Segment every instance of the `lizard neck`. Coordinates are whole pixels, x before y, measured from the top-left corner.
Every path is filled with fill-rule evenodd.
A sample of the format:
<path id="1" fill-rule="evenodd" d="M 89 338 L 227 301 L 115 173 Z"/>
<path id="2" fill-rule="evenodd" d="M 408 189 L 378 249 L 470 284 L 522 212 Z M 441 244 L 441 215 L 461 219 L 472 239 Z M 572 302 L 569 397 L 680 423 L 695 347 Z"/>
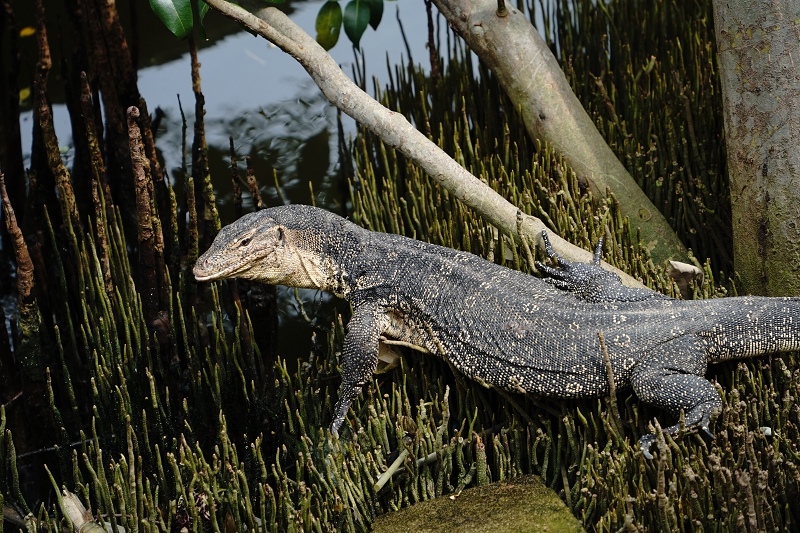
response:
<path id="1" fill-rule="evenodd" d="M 324 244 L 319 253 L 321 264 L 320 272 L 324 275 L 324 281 L 318 288 L 329 292 L 341 298 L 349 299 L 355 287 L 355 281 L 358 276 L 359 267 L 364 248 L 368 243 L 368 232 L 362 228 L 343 219 L 339 219 L 329 228 L 324 240 Z"/>
<path id="2" fill-rule="evenodd" d="M 307 211 L 307 216 L 291 225 L 285 219 L 280 221 L 286 225 L 282 266 L 285 276 L 278 280 L 273 278 L 260 280 L 269 283 L 274 283 L 296 287 L 311 288 L 327 291 L 346 299 L 352 294 L 354 282 L 363 251 L 368 242 L 368 231 L 340 217 L 321 210 Z"/>

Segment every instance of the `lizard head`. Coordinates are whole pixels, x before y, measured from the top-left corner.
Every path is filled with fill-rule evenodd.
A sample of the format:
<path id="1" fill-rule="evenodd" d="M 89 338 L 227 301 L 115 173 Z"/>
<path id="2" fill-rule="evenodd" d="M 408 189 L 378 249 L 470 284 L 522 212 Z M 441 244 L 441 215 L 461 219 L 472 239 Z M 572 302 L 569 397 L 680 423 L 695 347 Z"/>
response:
<path id="1" fill-rule="evenodd" d="M 244 278 L 270 284 L 277 284 L 299 287 L 326 289 L 328 273 L 320 251 L 321 247 L 319 233 L 314 226 L 314 215 L 318 210 L 304 206 L 286 206 L 259 211 L 246 215 L 221 230 L 210 247 L 196 262 L 193 272 L 197 281 L 209 281 L 230 278 Z"/>

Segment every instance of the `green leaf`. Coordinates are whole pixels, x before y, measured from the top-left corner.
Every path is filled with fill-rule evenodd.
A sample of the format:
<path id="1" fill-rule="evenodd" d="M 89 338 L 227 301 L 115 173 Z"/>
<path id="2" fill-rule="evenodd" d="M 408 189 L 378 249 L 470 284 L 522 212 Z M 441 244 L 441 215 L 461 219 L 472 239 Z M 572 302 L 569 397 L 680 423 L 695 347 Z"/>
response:
<path id="1" fill-rule="evenodd" d="M 198 4 L 198 8 L 199 20 L 202 22 L 209 9 L 209 7 L 207 3 L 202 0 L 197 0 Z"/>
<path id="2" fill-rule="evenodd" d="M 182 39 L 188 36 L 193 26 L 193 17 L 192 13 L 191 0 L 150 0 L 150 4 L 151 8 L 158 17 L 173 34 Z"/>
<path id="3" fill-rule="evenodd" d="M 326 50 L 330 50 L 337 42 L 340 34 L 342 23 L 342 10 L 337 0 L 328 0 L 319 10 L 316 20 L 316 41 Z"/>
<path id="4" fill-rule="evenodd" d="M 343 23 L 345 32 L 355 47 L 359 47 L 360 39 L 367 27 L 370 21 L 370 0 L 351 0 L 346 6 L 344 12 L 344 18 Z"/>
<path id="5" fill-rule="evenodd" d="M 202 0 L 197 0 L 197 10 L 199 26 L 199 32 L 201 40 L 206 40 L 207 38 L 205 27 L 203 23 L 203 20 L 209 9 L 208 4 Z"/>
<path id="6" fill-rule="evenodd" d="M 373 29 L 377 30 L 379 24 L 382 18 L 383 10 L 383 0 L 369 0 L 370 10 L 370 17 L 369 24 Z"/>

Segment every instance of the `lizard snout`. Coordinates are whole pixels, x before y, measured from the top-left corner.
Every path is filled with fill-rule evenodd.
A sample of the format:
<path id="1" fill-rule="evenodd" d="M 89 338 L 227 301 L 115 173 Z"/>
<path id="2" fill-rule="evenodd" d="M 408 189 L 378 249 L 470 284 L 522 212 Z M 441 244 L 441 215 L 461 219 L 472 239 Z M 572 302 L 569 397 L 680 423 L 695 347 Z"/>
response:
<path id="1" fill-rule="evenodd" d="M 205 254 L 199 258 L 195 264 L 192 271 L 195 277 L 199 281 L 203 281 L 209 279 L 213 276 L 215 271 L 214 264 L 206 254 Z"/>

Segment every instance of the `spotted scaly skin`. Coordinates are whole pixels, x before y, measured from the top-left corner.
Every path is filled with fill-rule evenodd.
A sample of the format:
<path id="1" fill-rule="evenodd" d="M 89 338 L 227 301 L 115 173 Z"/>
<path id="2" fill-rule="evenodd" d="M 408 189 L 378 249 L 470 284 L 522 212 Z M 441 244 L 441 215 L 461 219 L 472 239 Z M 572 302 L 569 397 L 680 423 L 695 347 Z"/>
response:
<path id="1" fill-rule="evenodd" d="M 721 407 L 721 399 L 711 383 L 703 377 L 709 363 L 800 349 L 800 298 L 737 297 L 694 301 L 675 300 L 648 290 L 620 288 L 619 282 L 596 272 L 597 266 L 562 262 L 553 283 L 492 263 L 472 254 L 393 235 L 368 231 L 332 213 L 308 206 L 290 205 L 251 213 L 222 229 L 209 249 L 198 260 L 193 271 L 198 281 L 240 277 L 267 283 L 321 289 L 351 301 L 354 313 L 348 324 L 341 358 L 342 382 L 330 431 L 337 433 L 350 406 L 393 345 L 406 346 L 446 360 L 466 376 L 482 384 L 521 393 L 560 398 L 585 398 L 609 395 L 610 386 L 598 334 L 603 333 L 617 389 L 631 388 L 641 400 L 677 415 L 683 410 L 686 426 L 708 431 L 710 415 Z M 640 440 L 646 456 L 655 436 L 648 434 Z M 563 280 L 574 266 L 573 280 Z M 591 280 L 579 287 L 588 274 Z"/>

